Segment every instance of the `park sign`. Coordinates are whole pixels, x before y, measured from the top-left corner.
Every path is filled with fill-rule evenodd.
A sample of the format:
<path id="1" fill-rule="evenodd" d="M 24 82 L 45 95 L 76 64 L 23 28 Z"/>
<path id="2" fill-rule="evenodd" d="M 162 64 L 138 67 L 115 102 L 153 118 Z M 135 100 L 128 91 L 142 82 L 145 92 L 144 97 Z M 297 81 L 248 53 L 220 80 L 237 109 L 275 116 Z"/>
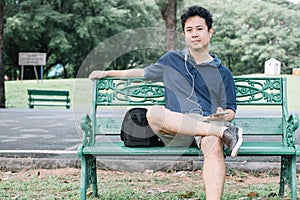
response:
<path id="1" fill-rule="evenodd" d="M 45 66 L 46 64 L 46 53 L 31 53 L 19 52 L 19 65 L 24 66 Z"/>
<path id="2" fill-rule="evenodd" d="M 40 66 L 41 70 L 40 71 L 40 76 L 42 81 L 43 73 L 43 66 L 47 65 L 46 64 L 46 53 L 42 53 L 24 52 L 19 52 L 19 65 L 21 65 L 21 80 L 23 80 L 24 74 L 24 66 L 33 66 L 34 68 L 35 75 L 37 80 L 38 80 L 38 75 L 37 71 L 36 66 Z"/>

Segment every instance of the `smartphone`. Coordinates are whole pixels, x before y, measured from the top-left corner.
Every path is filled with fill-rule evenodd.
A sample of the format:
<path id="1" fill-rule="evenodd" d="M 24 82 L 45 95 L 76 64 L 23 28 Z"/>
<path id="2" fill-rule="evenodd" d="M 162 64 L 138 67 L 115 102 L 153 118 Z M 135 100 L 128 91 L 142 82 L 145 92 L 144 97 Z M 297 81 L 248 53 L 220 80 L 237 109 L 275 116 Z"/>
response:
<path id="1" fill-rule="evenodd" d="M 211 116 L 216 116 L 217 117 L 221 115 L 229 114 L 229 112 L 223 111 L 222 112 L 218 112 L 210 115 Z"/>

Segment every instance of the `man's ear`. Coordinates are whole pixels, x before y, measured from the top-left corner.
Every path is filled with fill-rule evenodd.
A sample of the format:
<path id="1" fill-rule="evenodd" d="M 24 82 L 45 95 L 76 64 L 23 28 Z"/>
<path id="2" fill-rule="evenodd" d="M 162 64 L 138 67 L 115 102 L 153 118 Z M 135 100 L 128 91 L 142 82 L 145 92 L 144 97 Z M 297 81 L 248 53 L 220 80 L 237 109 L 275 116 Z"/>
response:
<path id="1" fill-rule="evenodd" d="M 209 31 L 210 39 L 212 37 L 214 30 L 212 27 Z"/>
<path id="2" fill-rule="evenodd" d="M 185 34 L 183 30 L 181 33 L 182 36 L 185 36 Z"/>

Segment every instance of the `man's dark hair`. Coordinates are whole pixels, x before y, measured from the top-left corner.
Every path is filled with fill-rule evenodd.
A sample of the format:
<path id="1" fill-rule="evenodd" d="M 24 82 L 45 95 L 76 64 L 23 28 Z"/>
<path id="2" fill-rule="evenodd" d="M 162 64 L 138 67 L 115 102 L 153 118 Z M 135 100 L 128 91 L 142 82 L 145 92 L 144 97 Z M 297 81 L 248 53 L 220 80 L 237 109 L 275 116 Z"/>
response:
<path id="1" fill-rule="evenodd" d="M 206 9 L 202 7 L 198 6 L 192 6 L 181 16 L 182 30 L 184 31 L 185 24 L 188 18 L 196 16 L 198 16 L 205 19 L 206 24 L 209 31 L 212 27 L 213 21 L 211 13 Z"/>

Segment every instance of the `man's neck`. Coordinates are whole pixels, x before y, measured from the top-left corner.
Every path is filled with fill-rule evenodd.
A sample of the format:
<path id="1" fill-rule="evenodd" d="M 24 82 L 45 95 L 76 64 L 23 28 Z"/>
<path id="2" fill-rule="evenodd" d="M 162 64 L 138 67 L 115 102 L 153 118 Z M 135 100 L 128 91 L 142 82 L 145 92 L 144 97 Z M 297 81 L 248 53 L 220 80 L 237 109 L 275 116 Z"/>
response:
<path id="1" fill-rule="evenodd" d="M 211 57 L 208 51 L 203 49 L 201 50 L 191 50 L 190 48 L 190 53 L 197 65 L 198 64 L 209 62 L 213 60 L 213 59 L 212 55 Z"/>

